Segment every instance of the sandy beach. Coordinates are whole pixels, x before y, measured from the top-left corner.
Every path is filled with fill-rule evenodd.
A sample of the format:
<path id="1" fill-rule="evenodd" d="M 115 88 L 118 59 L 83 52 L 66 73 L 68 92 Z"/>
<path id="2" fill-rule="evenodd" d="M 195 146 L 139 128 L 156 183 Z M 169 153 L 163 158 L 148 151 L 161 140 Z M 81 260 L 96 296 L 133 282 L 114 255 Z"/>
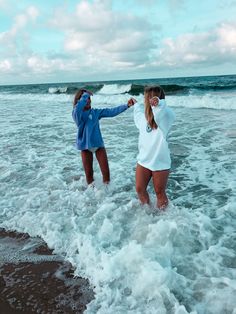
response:
<path id="1" fill-rule="evenodd" d="M 37 313 L 83 313 L 87 305 L 93 298 L 93 293 L 87 280 L 73 276 L 73 267 L 68 263 L 63 261 L 61 257 L 53 255 L 53 253 L 41 239 L 36 239 L 37 244 L 32 251 L 26 249 L 32 241 L 28 234 L 24 234 L 13 232 L 9 232 L 0 228 L 0 251 L 2 256 L 0 259 L 0 314 Z M 23 259 L 21 254 L 15 256 L 12 249 L 16 247 L 15 251 L 23 250 Z M 21 256 L 17 261 L 17 256 Z"/>

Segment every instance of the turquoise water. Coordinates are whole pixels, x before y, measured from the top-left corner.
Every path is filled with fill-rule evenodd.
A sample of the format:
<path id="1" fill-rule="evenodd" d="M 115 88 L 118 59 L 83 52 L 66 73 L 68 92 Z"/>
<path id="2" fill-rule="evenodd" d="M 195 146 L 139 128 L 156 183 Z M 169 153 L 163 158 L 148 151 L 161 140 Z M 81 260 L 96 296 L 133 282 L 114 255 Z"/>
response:
<path id="1" fill-rule="evenodd" d="M 236 288 L 235 240 L 236 178 L 235 162 L 236 144 L 236 76 L 192 78 L 96 83 L 80 83 L 0 87 L 1 126 L 0 175 L 0 227 L 42 237 L 52 249 L 75 266 L 76 274 L 88 278 L 96 293 L 95 299 L 88 306 L 87 313 L 205 313 L 234 313 L 236 306 L 235 296 Z M 138 133 L 134 125 L 132 108 L 115 118 L 101 120 L 101 126 L 111 169 L 111 184 L 107 190 L 102 184 L 98 166 L 95 161 L 95 189 L 87 188 L 79 154 L 74 147 L 76 129 L 71 117 L 73 88 L 88 85 L 94 89 L 93 106 L 98 108 L 109 107 L 124 103 L 133 95 L 141 102 L 143 98 L 142 86 L 148 82 L 153 84 L 157 81 L 165 87 L 167 104 L 175 110 L 176 120 L 169 137 L 170 148 L 172 156 L 172 168 L 167 191 L 172 204 L 164 214 L 153 215 L 151 209 L 140 206 L 136 196 L 134 174 L 136 163 Z M 149 190 L 153 204 L 156 199 L 151 185 Z"/>

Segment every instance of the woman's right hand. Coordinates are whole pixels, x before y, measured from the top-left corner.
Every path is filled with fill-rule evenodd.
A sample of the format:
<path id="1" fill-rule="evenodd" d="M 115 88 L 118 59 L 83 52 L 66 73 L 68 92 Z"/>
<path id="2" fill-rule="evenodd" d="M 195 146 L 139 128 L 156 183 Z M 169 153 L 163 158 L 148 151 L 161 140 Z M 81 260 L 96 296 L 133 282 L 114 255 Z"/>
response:
<path id="1" fill-rule="evenodd" d="M 132 106 L 137 102 L 136 99 L 132 98 L 130 98 L 127 103 L 128 107 L 131 107 Z"/>
<path id="2" fill-rule="evenodd" d="M 156 96 L 152 97 L 149 101 L 151 106 L 152 106 L 156 107 L 159 103 L 159 98 Z"/>

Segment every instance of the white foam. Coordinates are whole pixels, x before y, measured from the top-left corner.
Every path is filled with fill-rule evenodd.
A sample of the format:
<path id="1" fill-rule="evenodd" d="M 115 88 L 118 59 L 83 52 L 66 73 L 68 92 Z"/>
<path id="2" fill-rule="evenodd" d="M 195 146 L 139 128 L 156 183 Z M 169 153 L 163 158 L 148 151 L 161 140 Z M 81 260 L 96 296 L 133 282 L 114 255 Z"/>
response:
<path id="1" fill-rule="evenodd" d="M 66 87 L 50 87 L 48 90 L 48 91 L 50 94 L 61 93 L 66 93 L 68 88 Z"/>
<path id="2" fill-rule="evenodd" d="M 106 84 L 99 90 L 98 94 L 112 95 L 116 95 L 128 92 L 131 88 L 131 84 Z"/>
<path id="3" fill-rule="evenodd" d="M 236 104 L 235 97 L 227 97 L 210 94 L 199 96 L 194 95 L 176 96 L 167 96 L 166 100 L 169 106 L 176 108 L 184 108 L 201 109 L 206 108 L 204 109 L 223 110 L 236 110 Z M 128 99 L 132 96 L 127 94 L 120 94 L 116 95 L 112 94 L 106 94 L 102 95 L 99 93 L 93 96 L 93 101 L 94 105 L 115 105 L 127 103 Z M 136 100 L 140 103 L 143 103 L 143 94 L 133 96 Z"/>
<path id="4" fill-rule="evenodd" d="M 204 108 L 218 110 L 236 110 L 236 105 L 235 96 L 225 96 L 224 94 L 220 95 L 213 93 L 207 93 L 209 94 L 198 95 L 174 96 L 169 96 L 167 97 L 169 105 L 175 107 L 193 108 L 195 109 L 200 108 Z"/>
<path id="5" fill-rule="evenodd" d="M 45 103 L 54 102 L 58 101 L 60 103 L 71 103 L 72 105 L 73 95 L 70 95 L 62 93 L 63 94 L 49 93 L 44 94 L 36 93 L 21 94 L 19 93 L 12 94 L 14 93 L 10 93 L 4 94 L 6 93 L 0 93 L 0 98 L 1 102 L 10 102 L 14 104 L 20 102 L 21 106 L 24 101 L 26 106 L 29 102 L 39 103 L 37 104 L 41 105 Z"/>
<path id="6" fill-rule="evenodd" d="M 16 264 L 22 262 L 32 262 L 34 263 L 48 261 L 62 261 L 62 257 L 55 255 L 39 255 L 34 253 L 34 249 L 43 244 L 42 240 L 37 238 L 29 239 L 13 239 L 9 237 L 5 237 L 0 240 L 0 265 L 4 265 L 6 263 L 12 263 Z"/>
<path id="7" fill-rule="evenodd" d="M 87 313 L 216 313 L 233 312 L 235 305 L 235 280 L 233 232 L 235 228 L 235 138 L 227 133 L 235 127 L 236 111 L 219 110 L 191 109 L 187 105 L 193 96 L 179 96 L 179 104 L 186 103 L 182 107 L 175 103 L 176 123 L 169 137 L 173 168 L 169 181 L 168 193 L 173 201 L 167 212 L 154 214 L 145 210 L 138 202 L 135 190 L 135 173 L 138 132 L 134 125 L 132 108 L 115 118 L 101 120 L 101 127 L 108 154 L 111 172 L 111 184 L 107 187 L 103 186 L 98 165 L 95 160 L 95 187 L 86 188 L 80 154 L 74 148 L 76 129 L 71 117 L 71 103 L 57 101 L 66 95 L 47 95 L 37 106 L 26 96 L 9 106 L 6 102 L 0 102 L 1 110 L 0 123 L 3 131 L 2 146 L 0 153 L 0 226 L 42 237 L 55 252 L 63 256 L 75 266 L 76 274 L 86 276 L 95 287 L 96 297 L 88 306 Z M 127 101 L 129 95 L 95 95 L 92 100 L 95 107 L 107 106 L 111 107 Z M 173 108 L 177 97 L 167 97 L 167 101 Z M 149 190 L 153 204 L 156 199 L 151 185 Z"/>
<path id="8" fill-rule="evenodd" d="M 131 97 L 132 96 L 128 94 L 124 94 L 112 95 L 114 94 L 108 95 L 103 95 L 98 93 L 93 96 L 93 106 L 96 107 L 103 107 L 105 106 L 110 107 L 123 104 L 127 104 L 128 101 Z M 138 95 L 140 96 L 135 96 L 134 98 L 141 103 L 143 102 L 143 95 Z"/>

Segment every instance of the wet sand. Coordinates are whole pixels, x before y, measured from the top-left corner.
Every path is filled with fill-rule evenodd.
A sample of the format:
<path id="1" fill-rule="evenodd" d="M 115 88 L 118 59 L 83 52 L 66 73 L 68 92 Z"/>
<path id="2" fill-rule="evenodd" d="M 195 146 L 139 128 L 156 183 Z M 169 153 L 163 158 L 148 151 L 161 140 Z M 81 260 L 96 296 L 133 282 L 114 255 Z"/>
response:
<path id="1" fill-rule="evenodd" d="M 53 313 L 83 313 L 87 305 L 94 297 L 93 292 L 88 281 L 82 278 L 73 276 L 73 269 L 70 263 L 64 261 L 61 257 L 54 255 L 44 242 L 40 239 L 35 238 L 30 238 L 29 235 L 13 232 L 9 232 L 0 228 L 0 314 L 18 314 L 42 313 L 46 314 Z"/>

